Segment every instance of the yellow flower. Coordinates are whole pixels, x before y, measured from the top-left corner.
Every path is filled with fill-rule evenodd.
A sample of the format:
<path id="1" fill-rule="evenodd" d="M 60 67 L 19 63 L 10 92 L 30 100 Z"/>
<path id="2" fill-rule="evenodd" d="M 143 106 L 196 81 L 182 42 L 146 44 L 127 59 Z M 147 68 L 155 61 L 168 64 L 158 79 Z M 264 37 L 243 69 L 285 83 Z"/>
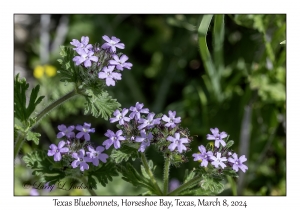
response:
<path id="1" fill-rule="evenodd" d="M 52 77 L 56 75 L 56 68 L 53 66 L 49 65 L 45 65 L 43 66 L 39 65 L 35 67 L 33 74 L 35 78 L 39 79 L 43 77 L 44 76 L 44 72 L 48 77 Z"/>
<path id="2" fill-rule="evenodd" d="M 48 77 L 52 77 L 56 75 L 56 68 L 53 66 L 49 65 L 45 65 L 45 72 Z"/>
<path id="3" fill-rule="evenodd" d="M 34 77 L 38 79 L 42 77 L 43 77 L 44 73 L 44 67 L 39 65 L 37 66 L 36 66 L 33 73 Z"/>

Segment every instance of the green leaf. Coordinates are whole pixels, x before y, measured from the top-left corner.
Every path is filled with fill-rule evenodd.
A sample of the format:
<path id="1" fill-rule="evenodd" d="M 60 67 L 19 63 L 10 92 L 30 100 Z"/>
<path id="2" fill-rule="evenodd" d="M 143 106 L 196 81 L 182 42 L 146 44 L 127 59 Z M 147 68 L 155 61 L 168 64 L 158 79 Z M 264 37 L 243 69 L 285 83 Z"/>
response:
<path id="1" fill-rule="evenodd" d="M 114 176 L 118 176 L 117 170 L 114 163 L 110 162 L 108 162 L 104 164 L 99 168 L 98 168 L 94 171 L 89 172 L 88 175 L 88 181 L 89 185 L 93 186 L 93 188 L 97 189 L 97 184 L 96 179 L 98 180 L 103 187 L 105 187 L 108 182 L 108 181 L 112 181 L 113 177 Z"/>
<path id="2" fill-rule="evenodd" d="M 152 184 L 149 178 L 147 178 L 141 175 L 141 173 L 136 171 L 136 169 L 129 163 L 127 163 L 126 166 L 118 165 L 118 171 L 123 175 L 122 179 L 128 182 L 137 187 L 142 187 L 146 188 L 156 195 L 158 194 L 155 189 L 155 188 Z"/>
<path id="3" fill-rule="evenodd" d="M 279 43 L 281 44 L 286 44 L 286 40 L 285 40 L 281 42 Z"/>
<path id="4" fill-rule="evenodd" d="M 237 173 L 237 172 L 232 169 L 229 169 L 227 168 L 225 169 L 221 172 L 225 175 L 232 177 L 239 177 Z"/>
<path id="5" fill-rule="evenodd" d="M 29 84 L 27 83 L 25 78 L 21 79 L 19 79 L 19 74 L 17 74 L 14 81 L 14 109 L 15 117 L 19 119 L 22 122 L 26 122 L 34 111 L 37 105 L 41 102 L 44 97 L 45 96 L 42 96 L 38 97 L 38 93 L 40 88 L 39 84 L 32 89 L 30 96 L 29 102 L 27 108 L 26 105 L 26 92 L 29 88 Z"/>
<path id="6" fill-rule="evenodd" d="M 190 171 L 190 172 L 189 174 L 188 169 L 186 169 L 185 174 L 184 183 L 186 183 L 187 182 L 193 178 L 194 178 L 194 177 L 196 174 L 194 170 Z"/>
<path id="7" fill-rule="evenodd" d="M 117 164 L 122 162 L 123 161 L 127 161 L 131 158 L 134 161 L 138 156 L 138 154 L 137 149 L 136 149 L 125 144 L 123 144 L 121 148 L 117 150 L 113 150 L 110 157 L 114 160 Z"/>
<path id="8" fill-rule="evenodd" d="M 231 147 L 232 145 L 233 147 L 234 141 L 233 140 L 229 140 L 226 144 L 225 148 L 227 148 L 227 149 Z"/>
<path id="9" fill-rule="evenodd" d="M 100 93 L 94 93 L 91 89 L 87 89 L 84 96 L 85 96 L 87 101 L 85 104 L 84 113 L 85 115 L 89 113 L 91 113 L 94 117 L 98 117 L 100 116 L 106 120 L 108 120 L 108 119 L 115 110 L 121 106 L 117 101 L 116 99 L 112 99 L 110 95 L 105 91 L 103 91 Z"/>
<path id="10" fill-rule="evenodd" d="M 64 178 L 65 178 L 65 174 L 60 166 L 60 163 L 56 163 L 51 160 L 50 159 L 47 155 L 46 151 L 35 151 L 24 156 L 23 159 L 27 167 L 31 168 L 33 170 L 32 174 L 38 176 L 42 182 L 51 182 L 48 184 L 54 184 L 58 181 Z"/>
<path id="11" fill-rule="evenodd" d="M 40 133 L 32 132 L 33 131 L 28 131 L 26 135 L 26 139 L 29 141 L 32 141 L 30 140 L 34 141 L 34 142 L 37 146 L 39 143 L 39 138 L 41 135 Z"/>
<path id="12" fill-rule="evenodd" d="M 61 65 L 61 69 L 57 72 L 59 73 L 61 77 L 61 81 L 64 82 L 68 83 L 69 82 L 73 82 L 75 83 L 80 82 L 79 73 L 79 69 L 80 67 L 75 65 L 73 59 L 75 55 L 75 51 L 71 48 L 70 47 L 60 46 L 61 49 L 60 54 L 62 57 L 62 59 L 58 59 L 58 61 Z"/>
<path id="13" fill-rule="evenodd" d="M 216 195 L 220 193 L 224 190 L 224 185 L 219 181 L 206 175 L 204 175 L 203 178 L 204 179 L 200 181 L 200 186 L 203 190 L 208 191 L 209 191 L 213 194 Z"/>

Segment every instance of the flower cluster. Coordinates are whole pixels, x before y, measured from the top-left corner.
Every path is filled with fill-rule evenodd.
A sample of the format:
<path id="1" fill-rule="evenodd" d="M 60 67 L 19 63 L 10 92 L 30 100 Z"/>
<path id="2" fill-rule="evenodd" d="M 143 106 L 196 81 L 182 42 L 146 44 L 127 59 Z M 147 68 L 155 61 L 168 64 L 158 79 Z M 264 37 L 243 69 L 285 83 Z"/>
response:
<path id="1" fill-rule="evenodd" d="M 111 123 L 119 122 L 117 126 L 120 130 L 115 133 L 109 129 L 105 134 L 108 138 L 103 144 L 107 149 L 113 144 L 115 149 L 119 149 L 121 145 L 120 143 L 121 141 L 129 143 L 138 143 L 139 147 L 138 151 L 142 152 L 153 143 L 158 147 L 160 151 L 171 153 L 170 152 L 182 153 L 185 151 L 187 151 L 190 140 L 188 137 L 188 131 L 183 129 L 179 126 L 181 122 L 181 118 L 176 116 L 176 111 L 169 111 L 167 115 L 156 115 L 152 112 L 150 112 L 148 108 L 144 108 L 144 104 L 137 102 L 135 106 L 131 106 L 129 109 L 125 108 L 121 110 L 117 110 L 113 113 L 113 117 L 109 119 Z"/>
<path id="2" fill-rule="evenodd" d="M 110 38 L 105 35 L 102 37 L 106 42 L 100 47 L 99 43 L 94 45 L 89 44 L 89 37 L 85 36 L 81 36 L 81 42 L 74 38 L 70 44 L 76 47 L 72 49 L 74 49 L 78 54 L 73 59 L 76 66 L 81 65 L 87 69 L 89 73 L 98 77 L 99 79 L 104 80 L 107 86 L 115 86 L 115 80 L 121 80 L 121 72 L 125 69 L 131 69 L 132 65 L 131 63 L 127 62 L 128 58 L 125 54 L 119 53 L 116 52 L 116 48 L 122 49 L 126 48 L 124 44 L 119 42 L 121 40 L 113 36 Z"/>
<path id="3" fill-rule="evenodd" d="M 54 156 L 54 161 L 59 162 L 57 161 L 62 161 L 63 163 L 67 163 L 66 167 L 75 168 L 79 167 L 80 171 L 88 170 L 90 166 L 88 163 L 92 163 L 95 167 L 99 165 L 99 161 L 103 162 L 107 162 L 108 154 L 102 153 L 105 149 L 101 146 L 94 148 L 90 141 L 90 133 L 94 133 L 96 129 L 91 128 L 91 124 L 86 123 L 85 122 L 83 126 L 78 124 L 76 127 L 73 125 L 69 126 L 61 125 L 58 126 L 59 133 L 58 131 L 57 138 L 62 140 L 57 145 L 53 144 L 49 145 L 48 156 Z M 78 131 L 75 135 L 75 129 Z"/>
<path id="4" fill-rule="evenodd" d="M 216 168 L 220 168 L 224 169 L 226 167 L 231 167 L 234 171 L 238 172 L 239 169 L 244 172 L 249 169 L 248 168 L 247 166 L 243 164 L 247 159 L 244 154 L 238 158 L 238 155 L 235 153 L 233 153 L 226 148 L 226 142 L 223 140 L 228 136 L 226 132 L 222 132 L 220 133 L 218 128 L 212 128 L 210 129 L 212 133 L 213 134 L 207 134 L 207 139 L 210 140 L 214 140 L 214 149 L 211 151 L 207 151 L 205 147 L 202 145 L 198 147 L 200 154 L 198 153 L 193 154 L 194 160 L 195 161 L 201 161 L 201 166 L 206 167 L 208 166 L 208 163 L 210 163 Z"/>

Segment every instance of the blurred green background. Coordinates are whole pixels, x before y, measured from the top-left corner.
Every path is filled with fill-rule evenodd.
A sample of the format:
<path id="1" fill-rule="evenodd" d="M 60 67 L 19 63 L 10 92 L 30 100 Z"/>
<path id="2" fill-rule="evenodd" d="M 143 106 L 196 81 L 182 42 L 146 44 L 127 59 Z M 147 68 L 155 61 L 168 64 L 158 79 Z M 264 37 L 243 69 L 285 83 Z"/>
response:
<path id="1" fill-rule="evenodd" d="M 115 86 L 107 88 L 111 95 L 119 101 L 123 108 L 128 108 L 138 102 L 142 103 L 153 112 L 167 114 L 168 110 L 175 110 L 182 119 L 182 126 L 189 128 L 194 139 L 191 151 L 187 153 L 190 161 L 178 168 L 171 167 L 170 178 L 176 178 L 182 183 L 185 169 L 196 167 L 200 164 L 193 161 L 192 154 L 196 152 L 199 145 L 207 143 L 206 134 L 210 133 L 210 128 L 218 127 L 222 131 L 226 131 L 235 142 L 234 149 L 239 155 L 245 154 L 248 159 L 246 163 L 249 169 L 245 174 L 241 173 L 239 179 L 233 181 L 233 186 L 226 180 L 225 191 L 220 195 L 233 195 L 232 188 L 237 188 L 238 195 L 286 195 L 286 46 L 280 43 L 286 39 L 286 15 L 214 15 L 210 22 L 208 16 L 199 14 L 180 15 L 172 14 L 164 15 L 154 14 L 140 15 L 136 14 L 104 15 L 14 15 L 14 58 L 15 64 L 14 75 L 19 73 L 31 84 L 30 89 L 37 84 L 41 84 L 40 94 L 46 96 L 40 106 L 40 110 L 50 102 L 70 91 L 72 87 L 59 81 L 58 69 L 59 45 L 70 46 L 72 39 L 80 40 L 81 36 L 89 36 L 91 43 L 104 43 L 102 35 L 117 36 L 125 45 L 125 49 L 120 51 L 126 54 L 133 65 L 132 70 L 123 70 L 122 79 Z M 103 119 L 83 115 L 83 108 L 84 99 L 79 97 L 71 100 L 50 113 L 34 130 L 41 133 L 40 145 L 36 145 L 32 142 L 26 142 L 20 152 L 19 156 L 15 161 L 14 195 L 31 195 L 32 191 L 22 186 L 27 183 L 33 183 L 37 180 L 25 166 L 21 158 L 24 154 L 39 149 L 47 150 L 51 143 L 59 143 L 56 138 L 57 126 L 61 124 L 74 125 L 90 122 L 97 131 L 90 138 L 99 145 L 106 139 L 104 135 L 107 129 L 116 130 L 115 124 L 111 124 Z M 98 195 L 136 195 L 145 191 L 142 189 L 136 188 L 117 177 L 104 188 L 100 184 L 97 191 Z M 152 159 L 157 166 L 155 173 L 156 177 L 162 178 L 163 160 L 162 155 L 150 148 L 146 151 L 148 159 Z M 55 190 L 49 192 L 38 190 L 39 195 L 90 195 L 84 190 L 75 190 L 71 191 Z M 197 31 L 201 22 L 200 37 Z"/>

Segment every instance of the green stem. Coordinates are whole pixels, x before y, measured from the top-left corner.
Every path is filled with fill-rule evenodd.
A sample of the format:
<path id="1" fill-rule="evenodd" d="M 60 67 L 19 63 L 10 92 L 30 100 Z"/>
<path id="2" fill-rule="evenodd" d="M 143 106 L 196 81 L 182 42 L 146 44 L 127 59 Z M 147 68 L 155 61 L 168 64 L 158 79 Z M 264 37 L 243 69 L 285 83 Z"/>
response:
<path id="1" fill-rule="evenodd" d="M 168 191 L 169 177 L 170 162 L 170 158 L 165 158 L 164 173 L 164 183 L 163 194 L 166 195 L 167 195 Z"/>
<path id="2" fill-rule="evenodd" d="M 74 90 L 65 95 L 52 103 L 49 105 L 41 112 L 36 116 L 36 122 L 37 122 L 46 115 L 46 114 L 57 106 L 68 100 L 74 96 L 78 94 L 75 88 Z"/>
<path id="3" fill-rule="evenodd" d="M 168 194 L 168 195 L 172 196 L 173 195 L 179 195 L 177 194 L 184 190 L 191 186 L 192 185 L 196 183 L 194 182 L 199 182 L 201 180 L 202 176 L 198 175 L 200 176 L 197 176 L 187 182 L 183 184 L 179 187 L 173 191 Z"/>
<path id="4" fill-rule="evenodd" d="M 96 192 L 91 188 L 90 187 L 88 184 L 88 183 L 85 178 L 86 177 L 81 177 L 83 178 L 78 179 L 83 182 L 83 183 L 87 188 L 87 189 L 92 196 L 97 196 Z"/>
<path id="5" fill-rule="evenodd" d="M 25 135 L 24 135 L 20 133 L 19 132 L 18 137 L 15 144 L 14 151 L 14 159 L 16 158 L 25 140 Z"/>
<path id="6" fill-rule="evenodd" d="M 158 194 L 159 195 L 163 195 L 163 194 L 157 183 L 151 170 L 150 169 L 150 168 L 147 161 L 146 157 L 144 153 L 141 153 L 141 158 L 143 165 L 144 166 L 146 171 L 150 178 L 152 183 L 156 190 Z"/>

